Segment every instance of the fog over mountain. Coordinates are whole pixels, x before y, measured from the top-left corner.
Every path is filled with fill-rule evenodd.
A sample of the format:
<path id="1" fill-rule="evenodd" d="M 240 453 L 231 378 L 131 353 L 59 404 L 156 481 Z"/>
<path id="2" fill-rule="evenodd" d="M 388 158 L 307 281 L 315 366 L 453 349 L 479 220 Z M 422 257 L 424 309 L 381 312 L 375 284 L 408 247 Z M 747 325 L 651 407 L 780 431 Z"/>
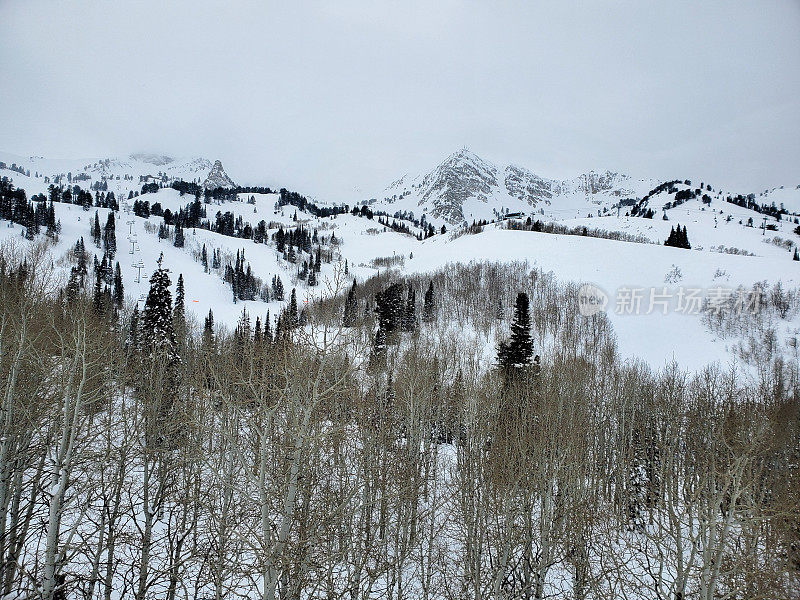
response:
<path id="1" fill-rule="evenodd" d="M 4 63 L 2 149 L 16 154 L 55 157 L 125 156 L 132 154 L 220 157 L 234 182 L 284 184 L 330 200 L 352 201 L 405 172 L 422 172 L 462 145 L 498 164 L 519 164 L 564 181 L 593 170 L 629 173 L 664 180 L 674 177 L 704 177 L 749 191 L 794 183 L 800 161 L 800 5 L 790 1 L 751 4 L 722 2 L 650 4 L 628 2 L 578 7 L 565 2 L 527 3 L 407 2 L 389 6 L 355 2 L 278 4 L 272 3 L 145 2 L 118 4 L 85 1 L 66 4 L 8 1 L 0 3 L 0 54 Z"/>

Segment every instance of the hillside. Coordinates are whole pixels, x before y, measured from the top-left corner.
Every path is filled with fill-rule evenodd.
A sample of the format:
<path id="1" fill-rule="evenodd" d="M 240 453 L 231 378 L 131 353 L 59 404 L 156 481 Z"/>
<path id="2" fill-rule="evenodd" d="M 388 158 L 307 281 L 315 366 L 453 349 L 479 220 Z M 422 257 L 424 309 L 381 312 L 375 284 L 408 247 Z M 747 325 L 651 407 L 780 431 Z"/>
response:
<path id="1" fill-rule="evenodd" d="M 168 213 L 177 214 L 194 199 L 168 187 L 135 198 L 167 213 L 145 217 L 134 215 L 132 201 L 124 200 L 116 214 L 117 252 L 129 301 L 143 303 L 148 287 L 148 279 L 162 251 L 174 282 L 180 272 L 184 277 L 189 311 L 199 323 L 212 309 L 218 324 L 235 327 L 244 307 L 252 317 L 270 314 L 274 318 L 288 300 L 288 292 L 296 286 L 301 304 L 324 296 L 337 270 L 347 264 L 350 275 L 361 281 L 392 268 L 400 273 L 428 273 L 450 264 L 482 261 L 523 262 L 552 273 L 561 280 L 595 284 L 612 296 L 608 314 L 618 334 L 619 347 L 625 356 L 639 357 L 656 366 L 672 359 L 689 366 L 729 358 L 730 346 L 702 323 L 700 315 L 656 314 L 633 316 L 615 313 L 614 296 L 620 289 L 633 286 L 645 289 L 689 285 L 707 290 L 715 286 L 752 286 L 756 281 L 781 282 L 788 287 L 799 286 L 798 263 L 790 259 L 800 237 L 795 232 L 793 220 L 768 218 L 775 231 L 760 230 L 761 214 L 715 197 L 709 204 L 695 198 L 670 207 L 652 219 L 608 212 L 605 216 L 561 219 L 563 226 L 615 231 L 651 241 L 647 244 L 583 236 L 505 230 L 505 222 L 495 224 L 474 235 L 456 231 L 422 240 L 381 226 L 374 218 L 344 214 L 320 218 L 290 205 L 279 207 L 280 194 L 239 194 L 234 201 L 220 201 L 202 205 L 211 229 L 186 228 L 184 248 L 174 247 L 175 225 L 166 225 L 163 240 L 158 236 Z M 55 203 L 55 215 L 62 225 L 58 243 L 51 250 L 66 280 L 69 263 L 63 259 L 81 236 L 86 240 L 88 250 L 101 260 L 102 252 L 88 243 L 95 210 L 102 225 L 110 210 Z M 284 298 L 233 299 L 231 284 L 225 281 L 225 266 L 234 264 L 237 252 L 242 252 L 253 273 L 267 288 L 275 275 L 281 279 L 286 291 Z M 280 229 L 300 228 L 321 237 L 306 253 L 299 249 L 293 262 L 276 249 L 275 236 Z M 687 226 L 692 251 L 661 246 L 675 225 Z M 315 286 L 301 277 L 303 263 L 313 261 L 317 247 L 325 257 Z M 209 256 L 216 250 L 221 254 L 221 268 L 209 271 L 200 263 L 203 245 Z M 2 240 L 22 240 L 25 227 L 9 223 L 0 230 Z M 689 187 L 679 184 L 671 194 L 666 192 L 649 197 L 651 207 L 674 201 L 675 194 Z M 254 241 L 252 230 L 263 220 L 264 241 Z M 234 235 L 223 233 L 220 228 L 229 212 Z M 782 336 L 789 336 L 796 324 L 787 320 Z M 474 173 L 477 180 L 490 171 L 489 167 Z M 756 227 L 747 226 L 753 216 Z M 561 197 L 548 200 L 554 205 Z"/>

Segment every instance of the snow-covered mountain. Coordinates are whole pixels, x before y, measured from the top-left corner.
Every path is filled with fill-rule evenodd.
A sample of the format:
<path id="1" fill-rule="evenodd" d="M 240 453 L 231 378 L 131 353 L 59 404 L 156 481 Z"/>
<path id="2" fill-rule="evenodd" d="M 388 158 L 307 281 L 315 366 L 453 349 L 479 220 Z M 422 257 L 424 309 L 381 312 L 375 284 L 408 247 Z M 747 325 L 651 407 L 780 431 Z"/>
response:
<path id="1" fill-rule="evenodd" d="M 75 184 L 85 188 L 92 188 L 96 184 L 118 195 L 125 194 L 131 190 L 140 190 L 143 183 L 156 182 L 168 184 L 177 179 L 200 184 L 217 182 L 229 188 L 234 184 L 227 175 L 219 161 L 215 163 L 206 158 L 199 157 L 179 158 L 158 154 L 133 154 L 123 157 L 76 159 L 52 159 L 39 156 L 22 156 L 0 151 L 0 175 L 12 178 L 17 186 L 25 188 L 31 194 L 45 192 L 50 184 Z"/>
<path id="2" fill-rule="evenodd" d="M 234 183 L 227 174 L 224 169 L 220 160 L 216 160 L 212 168 L 203 184 L 204 189 L 226 188 L 228 189 L 236 187 Z"/>
<path id="3" fill-rule="evenodd" d="M 504 212 L 538 212 L 556 217 L 560 215 L 573 217 L 588 212 L 597 212 L 599 207 L 610 207 L 626 197 L 641 195 L 659 182 L 652 180 L 636 180 L 626 175 L 610 171 L 585 173 L 567 181 L 546 178 L 518 165 L 497 165 L 482 158 L 465 148 L 448 157 L 430 172 L 414 177 L 404 176 L 390 184 L 385 190 L 365 202 L 387 212 L 413 212 L 417 219 L 424 215 L 428 221 L 449 223 L 454 225 L 481 219 L 490 219 Z"/>
<path id="4" fill-rule="evenodd" d="M 398 225 L 367 215 L 342 214 L 324 217 L 295 206 L 277 207 L 281 195 L 240 193 L 234 198 L 218 199 L 206 206 L 208 227 L 187 228 L 183 248 L 160 236 L 163 214 L 153 213 L 148 217 L 135 214 L 127 193 L 173 214 L 185 209 L 191 199 L 167 185 L 177 179 L 216 186 L 233 184 L 218 161 L 138 154 L 122 158 L 82 160 L 53 160 L 0 153 L 0 177 L 7 177 L 30 198 L 54 184 L 66 188 L 70 182 L 84 190 L 97 189 L 97 196 L 113 191 L 121 202 L 117 217 L 119 259 L 129 300 L 144 300 L 149 275 L 162 251 L 171 271 L 184 275 L 190 314 L 201 320 L 211 308 L 219 322 L 234 327 L 245 305 L 251 314 L 277 314 L 285 300 L 233 302 L 229 284 L 223 280 L 225 263 L 232 263 L 237 252 L 246 251 L 246 260 L 263 283 L 280 276 L 288 290 L 297 286 L 300 301 L 310 300 L 331 282 L 335 264 L 348 264 L 350 274 L 361 281 L 391 266 L 407 273 L 426 273 L 453 263 L 485 260 L 526 261 L 570 281 L 590 281 L 609 291 L 632 285 L 658 287 L 680 270 L 688 283 L 704 286 L 749 284 L 763 280 L 797 286 L 800 280 L 793 254 L 799 243 L 794 216 L 764 209 L 772 204 L 800 214 L 800 188 L 794 185 L 743 194 L 748 202 L 735 201 L 739 192 L 729 192 L 706 182 L 638 180 L 612 172 L 591 172 L 566 181 L 545 178 L 517 165 L 498 166 L 467 151 L 456 152 L 424 176 L 399 178 L 373 206 L 391 214 L 406 212 L 435 224 L 456 224 L 522 211 L 544 222 L 559 221 L 560 233 L 540 233 L 509 227 L 513 223 L 497 222 L 482 229 L 453 231 L 419 240 L 420 228 L 398 218 Z M 273 237 L 281 226 L 286 230 L 300 226 L 322 238 L 335 234 L 337 242 L 326 247 L 332 262 L 322 266 L 319 286 L 310 286 L 298 275 L 311 254 L 299 254 L 294 263 L 278 251 Z M 645 355 L 653 362 L 663 361 L 665 349 L 686 359 L 705 360 L 699 354 L 725 356 L 698 319 L 688 337 L 686 319 L 669 326 L 659 320 L 660 342 Z M 56 264 L 68 266 L 67 254 L 81 236 L 89 239 L 92 214 L 74 204 L 55 202 L 55 215 L 61 226 L 59 242 L 49 247 Z M 650 320 L 618 318 L 612 312 L 611 319 L 622 333 L 620 347 L 630 354 L 643 355 L 636 341 L 655 326 Z M 5 220 L 0 228 L 0 243 L 25 243 L 26 227 Z M 687 228 L 692 251 L 662 246 L 676 224 Z M 221 252 L 221 268 L 210 272 L 199 263 L 203 245 L 208 253 Z M 223 232 L 226 212 L 237 225 L 233 234 Z M 166 185 L 142 194 L 142 185 L 156 181 Z M 253 231 L 263 221 L 263 235 L 257 243 Z M 95 207 L 104 224 L 110 209 Z M 174 235 L 174 222 L 166 227 L 167 235 Z M 597 236 L 591 230 L 616 234 Z"/>

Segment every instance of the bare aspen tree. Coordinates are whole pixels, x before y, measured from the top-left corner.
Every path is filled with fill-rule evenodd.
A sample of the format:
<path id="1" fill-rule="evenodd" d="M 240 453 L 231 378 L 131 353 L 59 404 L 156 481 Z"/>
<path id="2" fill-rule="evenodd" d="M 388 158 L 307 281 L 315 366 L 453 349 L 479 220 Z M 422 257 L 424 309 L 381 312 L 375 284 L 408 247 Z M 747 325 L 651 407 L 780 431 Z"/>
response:
<path id="1" fill-rule="evenodd" d="M 61 529 L 69 504 L 78 502 L 78 497 L 68 494 L 78 479 L 75 472 L 78 464 L 86 460 L 87 443 L 95 436 L 92 404 L 105 398 L 104 387 L 108 372 L 108 357 L 99 342 L 100 337 L 92 329 L 93 324 L 88 315 L 88 306 L 79 304 L 68 315 L 64 322 L 53 328 L 58 342 L 59 355 L 65 360 L 55 368 L 53 381 L 54 401 L 58 401 L 58 408 L 51 425 L 52 444 L 46 470 L 50 481 L 46 497 L 48 508 L 47 525 L 43 561 L 42 594 L 46 600 L 50 600 L 56 592 L 62 567 L 65 562 L 70 543 L 77 532 L 83 516 L 88 509 L 92 491 L 84 477 L 82 493 L 86 494 L 67 528 Z M 66 322 L 68 327 L 61 329 Z"/>

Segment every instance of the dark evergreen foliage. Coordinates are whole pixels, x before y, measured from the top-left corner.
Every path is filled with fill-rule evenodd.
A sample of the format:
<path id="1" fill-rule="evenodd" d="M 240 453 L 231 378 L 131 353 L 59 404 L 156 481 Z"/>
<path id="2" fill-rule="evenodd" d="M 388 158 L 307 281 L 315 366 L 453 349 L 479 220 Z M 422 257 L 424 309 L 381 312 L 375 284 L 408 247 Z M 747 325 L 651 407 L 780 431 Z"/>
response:
<path id="1" fill-rule="evenodd" d="M 283 301 L 284 297 L 284 288 L 281 280 L 279 276 L 275 275 L 272 280 L 272 297 L 277 301 Z"/>
<path id="2" fill-rule="evenodd" d="M 159 257 L 157 270 L 152 275 L 150 281 L 150 289 L 145 304 L 142 321 L 143 340 L 152 356 L 156 355 L 163 356 L 172 361 L 178 359 L 175 334 L 173 325 L 172 302 L 168 270 L 163 266 L 163 254 Z"/>
<path id="3" fill-rule="evenodd" d="M 108 215 L 106 223 L 103 229 L 102 235 L 103 249 L 112 257 L 116 254 L 117 246 L 115 228 L 115 222 L 114 211 L 108 213 Z"/>
<path id="4" fill-rule="evenodd" d="M 300 325 L 298 309 L 296 294 L 296 290 L 297 289 L 293 288 L 291 293 L 288 316 L 289 320 L 288 325 L 290 328 L 294 328 Z"/>
<path id="5" fill-rule="evenodd" d="M 516 299 L 514 314 L 511 326 L 511 336 L 509 341 L 501 342 L 498 347 L 497 356 L 498 362 L 505 371 L 517 367 L 523 367 L 530 364 L 533 352 L 530 330 L 529 299 L 527 293 L 519 292 Z"/>
<path id="6" fill-rule="evenodd" d="M 179 274 L 176 286 L 176 293 L 173 311 L 173 325 L 177 341 L 180 346 L 185 345 L 187 334 L 187 329 L 185 309 L 185 295 L 184 280 L 182 274 Z"/>
<path id="7" fill-rule="evenodd" d="M 406 301 L 401 324 L 403 332 L 413 332 L 417 326 L 417 322 L 415 300 L 415 291 L 411 285 L 409 284 Z"/>
<path id="8" fill-rule="evenodd" d="M 379 328 L 383 330 L 387 335 L 392 333 L 400 329 L 404 312 L 403 293 L 402 295 L 403 286 L 398 283 L 394 283 L 385 290 L 376 294 L 376 306 L 375 311 L 378 317 Z"/>
<path id="9" fill-rule="evenodd" d="M 423 320 L 428 323 L 432 322 L 435 318 L 436 302 L 434 292 L 433 282 L 431 279 L 428 289 L 425 294 L 423 309 Z"/>
<path id="10" fill-rule="evenodd" d="M 175 224 L 174 246 L 178 248 L 183 248 L 185 243 L 183 228 L 179 222 Z"/>
<path id="11" fill-rule="evenodd" d="M 665 246 L 669 246 L 687 249 L 691 249 L 691 244 L 689 243 L 687 231 L 685 225 L 682 229 L 678 224 L 677 228 L 673 227 L 671 229 L 670 235 L 664 243 Z"/>
<path id="12" fill-rule="evenodd" d="M 355 278 L 349 292 L 345 303 L 343 320 L 342 323 L 344 327 L 354 327 L 356 323 L 357 307 L 356 293 L 357 287 Z"/>
<path id="13" fill-rule="evenodd" d="M 118 310 L 122 308 L 124 303 L 124 290 L 122 274 L 119 261 L 117 262 L 115 268 L 113 283 L 113 293 L 112 295 L 114 304 Z"/>

